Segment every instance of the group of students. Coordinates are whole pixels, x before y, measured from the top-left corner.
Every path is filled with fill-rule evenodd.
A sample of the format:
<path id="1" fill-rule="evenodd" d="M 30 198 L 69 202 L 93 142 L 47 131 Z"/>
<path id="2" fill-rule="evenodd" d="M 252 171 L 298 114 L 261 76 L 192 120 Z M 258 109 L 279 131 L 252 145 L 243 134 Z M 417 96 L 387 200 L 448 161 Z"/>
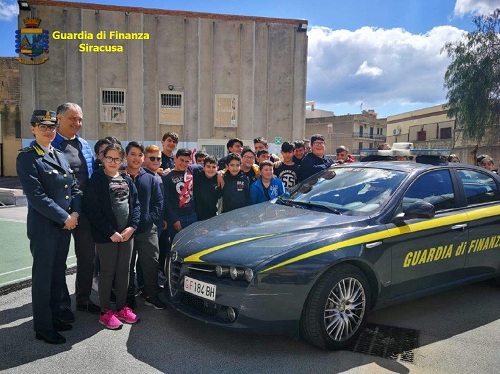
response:
<path id="1" fill-rule="evenodd" d="M 191 163 L 192 152 L 186 148 L 177 149 L 179 136 L 169 131 L 162 138 L 162 149 L 155 145 L 144 146 L 133 140 L 124 148 L 118 139 L 109 136 L 95 142 L 93 157 L 87 142 L 75 134 L 82 126 L 82 109 L 75 103 L 66 103 L 58 107 L 57 113 L 49 110 L 34 110 L 31 122 L 31 130 L 35 137 L 33 143 L 21 151 L 17 159 L 17 171 L 28 201 L 28 235 L 33 256 L 33 281 L 32 290 L 34 325 L 37 339 L 59 345 L 67 340 L 57 332 L 70 330 L 75 319 L 70 304 L 64 272 L 72 232 L 75 237 L 75 251 L 77 255 L 76 310 L 99 314 L 99 322 L 109 329 L 120 329 L 123 323 L 135 324 L 139 319 L 135 311 L 136 281 L 145 304 L 161 310 L 167 307 L 159 297 L 158 273 L 163 271 L 170 245 L 178 232 L 196 221 L 208 219 L 218 214 L 276 198 L 301 180 L 331 165 L 332 161 L 324 156 L 324 136 L 317 134 L 312 137 L 310 152 L 305 141 L 284 142 L 281 147 L 281 158 L 269 153 L 267 141 L 261 137 L 254 139 L 254 148 L 245 147 L 240 139 L 230 139 L 227 145 L 229 154 L 220 160 L 201 151 L 194 154 L 198 164 Z M 89 299 L 93 273 L 98 276 L 99 306 Z M 78 237 L 87 243 L 85 249 L 77 249 Z M 97 265 L 92 273 L 90 261 L 96 253 Z M 75 235 L 78 228 L 82 235 Z"/>

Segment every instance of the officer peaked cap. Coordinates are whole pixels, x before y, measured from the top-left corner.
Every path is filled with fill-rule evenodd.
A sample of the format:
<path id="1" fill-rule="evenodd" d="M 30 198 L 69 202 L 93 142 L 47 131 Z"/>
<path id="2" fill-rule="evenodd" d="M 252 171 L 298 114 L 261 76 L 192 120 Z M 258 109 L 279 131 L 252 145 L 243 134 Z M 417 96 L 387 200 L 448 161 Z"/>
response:
<path id="1" fill-rule="evenodd" d="M 55 111 L 48 110 L 44 110 L 36 109 L 38 110 L 34 110 L 30 122 L 33 124 L 40 123 L 38 124 L 52 125 L 56 125 L 57 121 L 56 115 Z"/>

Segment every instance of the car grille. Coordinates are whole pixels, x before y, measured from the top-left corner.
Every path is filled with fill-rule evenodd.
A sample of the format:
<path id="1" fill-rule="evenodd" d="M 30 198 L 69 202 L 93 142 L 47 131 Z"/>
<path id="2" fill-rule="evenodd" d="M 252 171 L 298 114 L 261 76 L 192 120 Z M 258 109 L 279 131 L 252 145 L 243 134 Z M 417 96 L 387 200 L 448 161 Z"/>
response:
<path id="1" fill-rule="evenodd" d="M 168 274 L 168 284 L 170 292 L 170 294 L 172 297 L 176 295 L 177 291 L 177 285 L 179 281 L 180 277 L 181 266 L 182 266 L 181 262 L 170 259 L 169 261 Z"/>
<path id="2" fill-rule="evenodd" d="M 215 316 L 218 312 L 219 306 L 216 304 L 210 301 L 202 299 L 190 294 L 184 293 L 181 302 L 186 306 L 199 312 L 209 316 Z"/>

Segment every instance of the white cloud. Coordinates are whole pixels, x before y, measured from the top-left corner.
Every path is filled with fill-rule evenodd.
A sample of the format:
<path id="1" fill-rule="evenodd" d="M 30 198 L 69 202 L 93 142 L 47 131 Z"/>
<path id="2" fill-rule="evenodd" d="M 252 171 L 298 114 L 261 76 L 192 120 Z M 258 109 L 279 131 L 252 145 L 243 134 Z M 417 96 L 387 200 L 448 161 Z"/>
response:
<path id="1" fill-rule="evenodd" d="M 18 6 L 14 1 L 11 5 L 3 1 L 0 1 L 0 20 L 6 20 L 8 21 L 18 16 Z"/>
<path id="2" fill-rule="evenodd" d="M 355 31 L 335 30 L 313 25 L 308 33 L 308 63 L 307 100 L 313 100 L 325 106 L 335 107 L 340 104 L 357 106 L 363 101 L 365 109 L 374 109 L 391 104 L 410 105 L 418 103 L 424 103 L 432 105 L 445 102 L 446 94 L 443 88 L 444 73 L 450 62 L 446 54 L 440 52 L 445 43 L 455 41 L 462 37 L 463 31 L 451 26 L 437 26 L 425 34 L 415 35 L 403 29 L 386 29 L 363 27 Z"/>
<path id="3" fill-rule="evenodd" d="M 458 16 L 463 16 L 470 13 L 480 15 L 487 15 L 492 13 L 496 8 L 500 8 L 500 4 L 498 0 L 456 0 L 456 2 L 454 10 L 454 14 Z"/>
<path id="4" fill-rule="evenodd" d="M 368 76 L 375 77 L 382 75 L 382 71 L 380 68 L 376 67 L 372 67 L 368 66 L 368 62 L 365 60 L 354 75 L 359 76 L 364 75 Z"/>

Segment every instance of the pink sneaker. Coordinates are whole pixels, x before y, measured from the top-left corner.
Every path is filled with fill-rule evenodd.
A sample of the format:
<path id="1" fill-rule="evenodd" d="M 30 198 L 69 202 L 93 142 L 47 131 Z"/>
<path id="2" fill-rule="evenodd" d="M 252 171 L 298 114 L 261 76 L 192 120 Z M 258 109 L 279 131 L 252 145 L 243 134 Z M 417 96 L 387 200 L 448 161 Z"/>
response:
<path id="1" fill-rule="evenodd" d="M 123 324 L 119 321 L 112 310 L 104 310 L 105 314 L 101 315 L 99 319 L 99 323 L 103 324 L 106 328 L 114 330 L 116 329 L 120 329 L 121 328 Z"/>
<path id="2" fill-rule="evenodd" d="M 119 320 L 126 323 L 133 324 L 139 321 L 139 317 L 133 312 L 131 308 L 126 306 L 117 313 L 116 316 Z"/>

